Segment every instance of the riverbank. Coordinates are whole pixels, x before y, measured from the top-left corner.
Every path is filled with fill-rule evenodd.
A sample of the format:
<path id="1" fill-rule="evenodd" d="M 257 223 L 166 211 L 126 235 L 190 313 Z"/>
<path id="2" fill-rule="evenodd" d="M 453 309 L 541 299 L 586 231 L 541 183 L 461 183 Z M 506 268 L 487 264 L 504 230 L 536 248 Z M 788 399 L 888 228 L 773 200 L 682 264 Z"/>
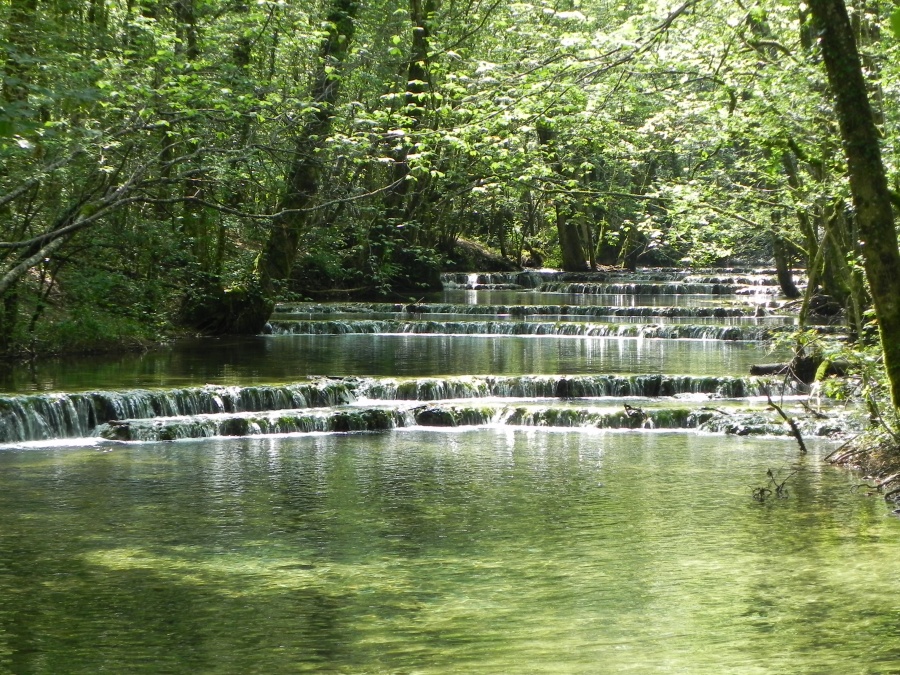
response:
<path id="1" fill-rule="evenodd" d="M 879 434 L 865 433 L 850 440 L 825 458 L 827 462 L 860 473 L 865 481 L 864 486 L 874 494 L 881 494 L 887 501 L 900 502 L 900 443 L 897 438 L 883 432 Z"/>

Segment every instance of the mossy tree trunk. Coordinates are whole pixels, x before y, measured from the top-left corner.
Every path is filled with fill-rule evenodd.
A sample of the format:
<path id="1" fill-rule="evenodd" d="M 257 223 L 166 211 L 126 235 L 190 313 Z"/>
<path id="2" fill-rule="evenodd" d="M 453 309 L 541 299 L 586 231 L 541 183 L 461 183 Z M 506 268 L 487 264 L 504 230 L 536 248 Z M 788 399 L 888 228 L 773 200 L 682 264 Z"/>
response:
<path id="1" fill-rule="evenodd" d="M 429 120 L 429 112 L 434 104 L 435 84 L 432 72 L 432 43 L 438 27 L 439 0 L 408 0 L 410 39 L 409 59 L 405 64 L 405 87 L 403 111 L 406 140 L 392 148 L 389 155 L 393 160 L 390 189 L 386 190 L 383 211 L 374 220 L 369 235 L 371 278 L 378 294 L 429 291 L 441 289 L 439 270 L 416 253 L 420 247 L 433 245 L 442 237 L 424 224 L 429 221 L 428 207 L 438 198 L 432 179 L 425 173 L 411 174 L 410 157 L 421 140 L 423 132 L 436 130 L 436 121 Z"/>
<path id="2" fill-rule="evenodd" d="M 295 140 L 294 159 L 290 168 L 285 189 L 265 247 L 259 259 L 258 270 L 262 288 L 269 296 L 273 292 L 275 283 L 289 278 L 296 256 L 299 240 L 308 219 L 307 210 L 320 187 L 321 161 L 317 154 L 318 149 L 330 133 L 334 107 L 338 99 L 341 81 L 339 72 L 349 53 L 358 3 L 354 0 L 334 0 L 326 20 L 328 31 L 321 44 L 319 62 L 312 93 L 315 109 Z"/>
<path id="3" fill-rule="evenodd" d="M 31 40 L 38 8 L 37 0 L 10 0 L 6 28 L 3 35 L 5 47 L 0 54 L 3 58 L 0 86 L 0 131 L 4 137 L 8 138 L 22 131 L 20 123 L 29 119 L 33 113 L 29 108 L 29 91 L 31 82 L 32 50 Z M 0 291 L 0 359 L 11 356 L 15 348 L 14 339 L 19 316 L 19 290 L 17 282 L 10 282 L 8 286 Z M 0 262 L 15 264 L 25 256 L 18 256 L 8 251 L 0 251 Z M 0 208 L 0 218 L 11 221 L 12 215 L 8 204 Z M 0 168 L 0 175 L 9 175 L 8 167 L 4 166 Z"/>
<path id="4" fill-rule="evenodd" d="M 627 225 L 621 238 L 621 244 L 618 255 L 617 263 L 624 268 L 634 272 L 637 268 L 638 260 L 644 249 L 646 239 L 634 222 Z M 637 195 L 644 195 L 655 179 L 659 164 L 658 157 L 650 156 L 643 164 L 635 168 L 632 177 L 631 193 Z"/>
<path id="5" fill-rule="evenodd" d="M 866 273 L 871 288 L 894 408 L 900 408 L 900 273 L 900 256 L 889 191 L 879 143 L 880 137 L 868 97 L 861 62 L 844 0 L 810 0 L 809 5 L 815 22 L 819 28 L 823 59 L 834 98 L 848 166 L 849 179 Z"/>
<path id="6" fill-rule="evenodd" d="M 13 355 L 14 343 L 14 334 L 16 327 L 18 316 L 18 295 L 16 287 L 8 290 L 2 295 L 0 295 L 0 362 Z"/>

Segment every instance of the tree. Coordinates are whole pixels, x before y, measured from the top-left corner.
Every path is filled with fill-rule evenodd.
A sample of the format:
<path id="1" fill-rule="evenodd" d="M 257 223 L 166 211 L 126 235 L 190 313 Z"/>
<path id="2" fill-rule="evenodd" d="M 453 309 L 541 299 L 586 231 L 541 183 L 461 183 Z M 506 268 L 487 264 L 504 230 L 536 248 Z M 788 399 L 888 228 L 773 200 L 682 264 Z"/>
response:
<path id="1" fill-rule="evenodd" d="M 813 18 L 820 31 L 822 55 L 831 88 L 846 155 L 850 186 L 862 248 L 865 268 L 879 325 L 881 344 L 894 407 L 900 410 L 900 273 L 900 257 L 890 195 L 880 147 L 880 138 L 869 99 L 861 61 L 844 0 L 809 0 Z"/>
<path id="2" fill-rule="evenodd" d="M 347 58 L 355 29 L 355 18 L 359 6 L 356 0 L 333 0 L 326 16 L 308 109 L 299 112 L 305 119 L 295 136 L 284 188 L 271 223 L 271 229 L 256 263 L 255 277 L 241 288 L 223 288 L 220 279 L 213 279 L 212 287 L 191 298 L 184 310 L 183 316 L 187 323 L 211 334 L 259 333 L 271 314 L 279 284 L 290 277 L 297 254 L 299 241 L 308 220 L 308 211 L 320 187 L 322 168 L 322 148 L 331 130 L 335 106 L 339 97 L 342 65 Z"/>

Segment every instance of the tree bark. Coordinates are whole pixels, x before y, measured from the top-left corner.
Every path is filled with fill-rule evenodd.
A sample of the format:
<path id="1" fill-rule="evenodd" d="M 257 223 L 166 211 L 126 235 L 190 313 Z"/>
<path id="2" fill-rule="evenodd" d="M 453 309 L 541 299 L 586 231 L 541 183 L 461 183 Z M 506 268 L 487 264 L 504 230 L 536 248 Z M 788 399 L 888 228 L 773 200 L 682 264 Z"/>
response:
<path id="1" fill-rule="evenodd" d="M 570 219 L 571 213 L 568 205 L 557 203 L 555 207 L 557 229 L 563 270 L 572 272 L 577 271 L 586 271 L 588 267 L 585 257 L 583 247 L 576 224 Z"/>
<path id="2" fill-rule="evenodd" d="M 630 223 L 621 238 L 621 245 L 618 255 L 617 261 L 620 266 L 631 271 L 636 271 L 639 258 L 642 252 L 646 240 L 644 235 L 640 232 L 635 223 Z M 645 163 L 635 168 L 632 177 L 631 193 L 637 195 L 644 195 L 654 180 L 659 166 L 658 158 L 653 155 L 648 157 Z"/>
<path id="3" fill-rule="evenodd" d="M 900 409 L 900 273 L 900 256 L 887 181 L 880 149 L 880 137 L 868 97 L 860 59 L 844 0 L 810 0 L 809 5 L 820 34 L 823 59 L 836 105 L 836 110 L 847 160 L 850 185 L 862 247 L 864 265 L 872 293 L 893 405 Z"/>
<path id="4" fill-rule="evenodd" d="M 441 288 L 438 268 L 425 260 L 415 251 L 424 244 L 429 246 L 435 239 L 424 225 L 428 220 L 428 207 L 437 198 L 431 178 L 422 172 L 412 180 L 409 158 L 419 141 L 419 135 L 429 127 L 428 111 L 433 102 L 434 88 L 431 59 L 431 42 L 438 27 L 437 14 L 440 4 L 439 0 L 408 0 L 411 33 L 410 52 L 405 74 L 406 84 L 403 112 L 407 134 L 406 139 L 388 152 L 393 160 L 391 175 L 392 186 L 385 193 L 383 212 L 374 219 L 369 234 L 373 288 L 378 294 L 431 291 Z"/>
<path id="5" fill-rule="evenodd" d="M 289 171 L 286 188 L 279 205 L 279 215 L 274 218 L 270 235 L 259 261 L 259 273 L 263 291 L 271 295 L 275 282 L 286 279 L 290 276 L 302 232 L 307 220 L 304 209 L 308 207 L 320 187 L 320 160 L 315 153 L 330 133 L 334 106 L 339 98 L 340 78 L 333 71 L 346 60 L 355 28 L 354 21 L 358 6 L 356 0 L 334 0 L 326 20 L 328 32 L 320 46 L 319 63 L 312 94 L 315 110 L 297 137 L 294 150 L 294 159 Z"/>
<path id="6" fill-rule="evenodd" d="M 12 288 L 0 295 L 0 362 L 12 355 L 16 325 L 18 321 L 18 294 L 16 288 Z"/>

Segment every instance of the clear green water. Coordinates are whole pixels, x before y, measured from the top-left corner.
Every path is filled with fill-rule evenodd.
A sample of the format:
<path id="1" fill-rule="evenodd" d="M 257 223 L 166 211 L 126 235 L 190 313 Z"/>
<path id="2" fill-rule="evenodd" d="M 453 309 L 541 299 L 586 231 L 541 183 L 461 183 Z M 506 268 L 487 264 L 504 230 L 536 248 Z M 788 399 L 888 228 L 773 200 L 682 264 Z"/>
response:
<path id="1" fill-rule="evenodd" d="M 751 364 L 780 357 L 762 354 L 758 345 L 717 340 L 706 341 L 530 336 L 353 335 L 329 336 L 298 335 L 185 341 L 174 346 L 145 353 L 66 359 L 43 362 L 31 370 L 21 367 L 0 375 L 0 392 L 48 391 L 189 386 L 208 384 L 260 384 L 293 382 L 310 375 L 333 376 L 365 375 L 418 376 L 484 374 L 507 375 L 538 374 L 590 374 L 613 373 L 642 374 L 747 375 Z"/>
<path id="2" fill-rule="evenodd" d="M 770 467 L 784 476 L 797 457 L 792 442 L 655 433 L 564 433 L 483 429 L 452 433 L 416 432 L 183 442 L 85 449 L 53 448 L 0 453 L 0 673 L 628 673 L 900 673 L 899 520 L 887 517 L 883 501 L 849 490 L 858 479 L 822 464 L 815 450 L 789 481 L 790 497 L 759 504 L 750 495 Z"/>

